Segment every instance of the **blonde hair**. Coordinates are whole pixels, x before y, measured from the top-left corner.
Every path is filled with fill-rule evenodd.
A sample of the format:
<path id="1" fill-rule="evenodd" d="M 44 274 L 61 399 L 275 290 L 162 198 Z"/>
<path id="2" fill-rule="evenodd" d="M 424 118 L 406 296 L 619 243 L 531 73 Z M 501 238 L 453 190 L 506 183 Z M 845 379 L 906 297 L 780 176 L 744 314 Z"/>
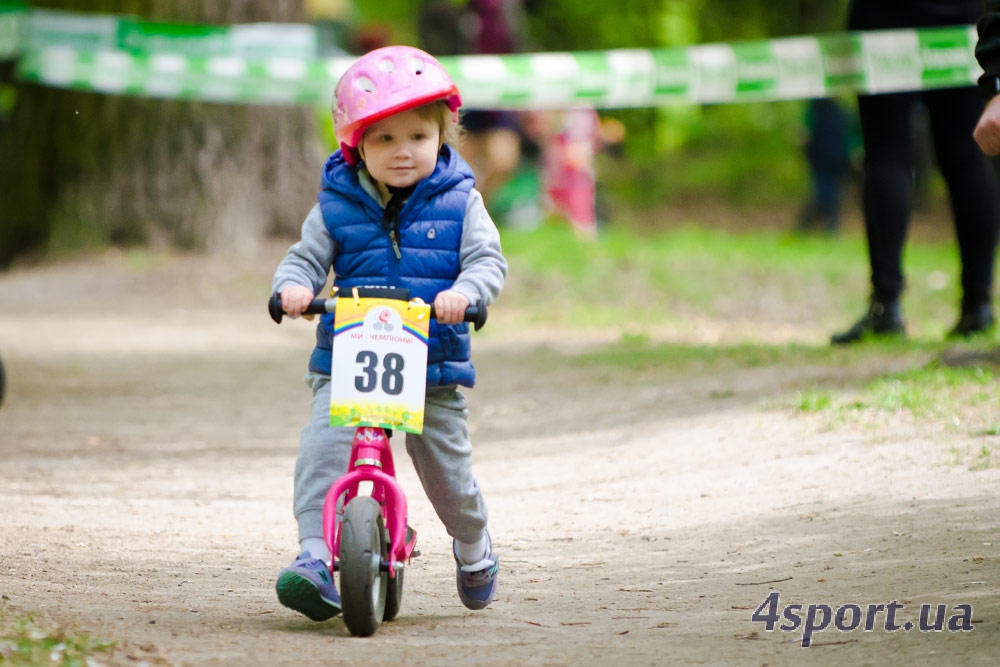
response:
<path id="1" fill-rule="evenodd" d="M 415 110 L 422 119 L 435 121 L 439 128 L 440 136 L 440 142 L 448 144 L 457 150 L 461 134 L 461 128 L 457 118 L 457 114 L 451 111 L 446 101 L 440 100 L 417 107 Z"/>

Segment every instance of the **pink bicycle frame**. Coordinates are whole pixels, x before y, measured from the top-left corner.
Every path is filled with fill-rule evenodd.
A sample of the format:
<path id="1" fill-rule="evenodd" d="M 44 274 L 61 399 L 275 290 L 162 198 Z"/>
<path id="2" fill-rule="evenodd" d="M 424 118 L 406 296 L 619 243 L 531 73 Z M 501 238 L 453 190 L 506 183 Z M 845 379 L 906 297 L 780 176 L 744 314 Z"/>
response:
<path id="1" fill-rule="evenodd" d="M 411 528 L 409 541 L 407 541 L 407 500 L 395 476 L 394 462 L 389 439 L 384 429 L 364 426 L 356 430 L 352 444 L 349 471 L 332 484 L 326 496 L 323 511 L 323 530 L 327 545 L 335 558 L 339 555 L 340 529 L 343 510 L 351 499 L 359 495 L 361 483 L 368 482 L 372 484 L 371 496 L 379 503 L 389 536 L 390 546 L 388 565 L 390 576 L 395 577 L 395 567 L 408 561 L 415 547 L 416 533 Z"/>

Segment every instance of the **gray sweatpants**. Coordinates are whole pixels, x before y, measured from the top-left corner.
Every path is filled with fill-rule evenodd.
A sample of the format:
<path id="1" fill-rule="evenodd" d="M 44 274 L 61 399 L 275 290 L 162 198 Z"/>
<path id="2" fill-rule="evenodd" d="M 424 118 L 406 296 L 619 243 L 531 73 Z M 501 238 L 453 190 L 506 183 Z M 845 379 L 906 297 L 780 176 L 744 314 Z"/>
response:
<path id="1" fill-rule="evenodd" d="M 471 471 L 472 446 L 467 427 L 468 411 L 465 396 L 454 386 L 429 388 L 426 394 L 424 430 L 422 435 L 406 434 L 406 449 L 427 496 L 450 536 L 466 543 L 474 543 L 480 539 L 486 529 L 488 514 L 479 486 Z M 347 472 L 355 427 L 329 427 L 330 392 L 328 375 L 311 373 L 305 377 L 313 392 L 311 421 L 302 431 L 294 478 L 294 514 L 297 520 L 300 540 L 312 537 L 322 538 L 322 511 L 326 493 L 333 482 Z"/>

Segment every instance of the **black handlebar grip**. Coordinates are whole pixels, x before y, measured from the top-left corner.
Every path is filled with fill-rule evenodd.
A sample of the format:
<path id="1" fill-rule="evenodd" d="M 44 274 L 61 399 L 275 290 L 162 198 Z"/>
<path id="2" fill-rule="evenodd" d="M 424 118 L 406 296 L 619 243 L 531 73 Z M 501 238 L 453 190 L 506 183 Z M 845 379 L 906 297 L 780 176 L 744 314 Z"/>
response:
<path id="1" fill-rule="evenodd" d="M 474 306 L 470 306 L 466 311 L 464 321 L 469 322 L 474 324 L 474 330 L 479 331 L 486 323 L 488 313 L 487 308 L 481 301 Z"/>
<path id="2" fill-rule="evenodd" d="M 270 298 L 268 304 L 268 311 L 272 320 L 280 325 L 285 314 L 282 306 L 280 293 L 273 293 Z M 325 314 L 327 311 L 325 299 L 313 299 L 312 301 L 303 312 L 303 314 Z"/>
<path id="3" fill-rule="evenodd" d="M 303 314 L 325 314 L 328 312 L 326 304 L 327 304 L 327 299 L 313 299 L 303 312 Z"/>
<path id="4" fill-rule="evenodd" d="M 479 330 L 485 325 L 487 317 L 487 308 L 480 302 L 476 305 L 471 305 L 467 307 L 463 318 L 464 322 L 473 323 L 475 332 Z M 437 318 L 432 304 L 430 311 L 431 318 Z"/>
<path id="5" fill-rule="evenodd" d="M 280 324 L 282 321 L 284 313 L 281 303 L 281 298 L 279 293 L 275 292 L 270 296 L 268 303 L 268 311 L 271 318 L 275 323 Z"/>

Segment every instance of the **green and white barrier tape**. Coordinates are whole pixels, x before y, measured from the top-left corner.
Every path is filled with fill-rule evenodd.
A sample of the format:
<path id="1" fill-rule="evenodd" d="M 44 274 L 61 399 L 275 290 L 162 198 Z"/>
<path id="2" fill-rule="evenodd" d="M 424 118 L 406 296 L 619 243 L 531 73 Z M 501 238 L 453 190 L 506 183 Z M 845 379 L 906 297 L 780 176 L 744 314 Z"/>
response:
<path id="1" fill-rule="evenodd" d="M 21 3 L 0 2 L 0 61 L 15 59 L 23 49 L 23 38 L 25 31 L 25 25 L 28 14 L 25 6 Z"/>
<path id="2" fill-rule="evenodd" d="M 598 108 L 628 108 L 666 105 L 789 100 L 854 92 L 887 92 L 969 85 L 982 73 L 973 53 L 977 37 L 974 25 L 945 28 L 830 34 L 736 43 L 647 50 L 640 49 L 440 58 L 457 82 L 467 107 L 527 109 L 560 108 L 583 103 Z M 240 103 L 329 105 L 337 79 L 353 60 L 350 56 L 321 58 L 313 26 L 271 23 L 218 27 L 146 22 L 131 17 L 30 10 L 22 4 L 0 2 L 0 57 L 18 57 L 18 77 L 45 85 L 116 94 Z"/>

